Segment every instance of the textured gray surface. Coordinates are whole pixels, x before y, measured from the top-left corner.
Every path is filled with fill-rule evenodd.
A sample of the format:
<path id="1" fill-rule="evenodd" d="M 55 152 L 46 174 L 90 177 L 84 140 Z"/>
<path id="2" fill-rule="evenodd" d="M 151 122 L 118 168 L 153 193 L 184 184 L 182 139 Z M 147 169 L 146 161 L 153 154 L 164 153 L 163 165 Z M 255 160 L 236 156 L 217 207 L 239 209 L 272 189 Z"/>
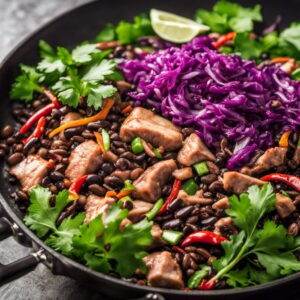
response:
<path id="1" fill-rule="evenodd" d="M 88 0 L 0 0 L 0 62 L 10 50 L 27 35 L 50 19 L 67 10 L 81 4 L 88 2 Z M 49 270 L 43 265 L 39 265 L 33 272 L 13 282 L 3 285 L 0 289 L 0 300 L 39 300 L 70 299 L 74 300 L 79 299 L 105 299 L 87 290 L 72 280 L 61 276 L 53 276 Z M 20 246 L 11 238 L 0 242 L 0 263 L 6 264 L 24 256 L 31 251 L 30 249 Z"/>

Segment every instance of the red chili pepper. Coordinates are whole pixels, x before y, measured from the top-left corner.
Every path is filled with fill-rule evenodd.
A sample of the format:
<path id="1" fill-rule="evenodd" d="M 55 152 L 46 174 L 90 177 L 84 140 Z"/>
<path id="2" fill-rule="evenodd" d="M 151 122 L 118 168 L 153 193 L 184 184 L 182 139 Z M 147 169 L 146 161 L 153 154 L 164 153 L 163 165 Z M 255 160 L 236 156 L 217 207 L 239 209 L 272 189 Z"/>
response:
<path id="1" fill-rule="evenodd" d="M 210 231 L 197 231 L 187 236 L 181 244 L 181 247 L 185 247 L 192 244 L 197 243 L 202 243 L 214 245 L 219 245 L 223 242 L 227 240 L 226 238 L 220 235 Z"/>
<path id="2" fill-rule="evenodd" d="M 278 182 L 282 182 L 289 186 L 293 188 L 297 191 L 300 192 L 300 177 L 295 176 L 293 175 L 277 173 L 271 173 L 273 174 L 266 175 L 261 178 L 261 180 L 265 181 Z"/>
<path id="3" fill-rule="evenodd" d="M 88 177 L 88 175 L 84 175 L 80 177 L 79 177 L 76 179 L 74 181 L 70 186 L 69 189 L 70 197 L 74 200 L 78 199 L 78 195 L 83 185 L 86 181 Z"/>
<path id="4" fill-rule="evenodd" d="M 228 42 L 234 40 L 236 36 L 236 32 L 230 32 L 224 35 L 220 36 L 218 40 L 212 43 L 213 46 L 217 49 L 218 49 L 224 45 Z"/>
<path id="5" fill-rule="evenodd" d="M 203 279 L 200 284 L 199 287 L 200 290 L 210 290 L 214 289 L 214 288 L 216 284 L 216 280 L 212 279 L 209 280 Z"/>
<path id="6" fill-rule="evenodd" d="M 181 187 L 181 181 L 177 179 L 175 179 L 173 185 L 172 189 L 170 194 L 161 208 L 158 214 L 159 215 L 165 213 L 168 209 L 170 205 L 176 198 L 178 194 Z"/>
<path id="7" fill-rule="evenodd" d="M 22 140 L 24 144 L 28 143 L 32 138 L 40 138 L 44 132 L 45 128 L 46 121 L 45 117 L 41 117 L 38 121 L 37 125 L 35 129 L 32 134 L 28 137 Z"/>
<path id="8" fill-rule="evenodd" d="M 22 135 L 23 134 L 27 133 L 32 126 L 42 117 L 44 117 L 51 114 L 52 110 L 55 108 L 60 108 L 61 106 L 56 97 L 50 91 L 45 89 L 44 92 L 45 95 L 50 99 L 52 103 L 49 104 L 42 108 L 32 115 L 20 129 L 19 131 Z"/>

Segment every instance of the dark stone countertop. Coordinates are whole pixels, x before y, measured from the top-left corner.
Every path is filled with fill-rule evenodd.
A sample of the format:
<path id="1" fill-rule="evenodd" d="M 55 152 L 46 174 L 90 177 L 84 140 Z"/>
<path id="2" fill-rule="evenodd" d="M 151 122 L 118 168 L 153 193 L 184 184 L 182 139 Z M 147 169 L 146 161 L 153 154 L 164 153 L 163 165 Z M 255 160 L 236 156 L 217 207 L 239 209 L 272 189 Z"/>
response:
<path id="1" fill-rule="evenodd" d="M 20 41 L 27 35 L 52 18 L 69 9 L 84 3 L 88 2 L 88 0 L 66 0 L 62 1 L 58 0 L 0 0 L 0 33 L 1 37 L 0 44 L 0 61 L 4 58 L 7 53 Z M 0 287 L 0 300 L 39 300 L 70 299 L 74 300 L 79 299 L 104 299 L 103 297 L 86 289 L 71 279 L 61 276 L 55 276 L 43 265 L 39 265 L 34 271 L 10 283 L 4 285 Z M 0 242 L 0 263 L 6 264 L 22 257 L 29 253 L 31 249 L 18 245 L 14 238 L 10 238 Z"/>

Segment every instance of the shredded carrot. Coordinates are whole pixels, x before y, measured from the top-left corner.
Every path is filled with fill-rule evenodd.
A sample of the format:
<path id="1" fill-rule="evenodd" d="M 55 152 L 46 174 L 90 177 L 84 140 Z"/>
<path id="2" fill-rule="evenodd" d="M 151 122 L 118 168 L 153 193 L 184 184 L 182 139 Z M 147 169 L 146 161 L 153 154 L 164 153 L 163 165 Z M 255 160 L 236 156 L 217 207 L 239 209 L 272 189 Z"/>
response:
<path id="1" fill-rule="evenodd" d="M 122 190 L 117 194 L 117 198 L 120 199 L 129 195 L 132 193 L 132 190 Z"/>
<path id="2" fill-rule="evenodd" d="M 274 57 L 276 58 L 272 58 L 271 62 L 274 63 L 285 63 L 287 62 L 292 58 L 288 57 Z"/>
<path id="3" fill-rule="evenodd" d="M 122 111 L 123 115 L 124 114 L 130 113 L 133 109 L 134 108 L 130 105 L 126 106 Z"/>
<path id="4" fill-rule="evenodd" d="M 221 36 L 216 40 L 218 41 L 213 42 L 212 45 L 217 49 L 218 49 L 226 44 L 226 43 L 234 40 L 236 36 L 236 32 L 230 32 L 226 34 Z"/>
<path id="5" fill-rule="evenodd" d="M 102 153 L 105 153 L 106 152 L 104 148 L 102 136 L 99 132 L 94 132 L 94 134 L 96 138 L 96 140 L 100 148 Z"/>
<path id="6" fill-rule="evenodd" d="M 107 191 L 105 197 L 117 197 L 117 193 L 115 191 L 111 190 L 112 191 Z"/>
<path id="7" fill-rule="evenodd" d="M 96 114 L 90 117 L 80 119 L 68 122 L 67 122 L 56 128 L 49 133 L 49 137 L 51 138 L 58 134 L 66 129 L 74 127 L 83 126 L 88 124 L 92 122 L 94 122 L 105 119 L 107 116 L 110 110 L 114 104 L 114 100 L 112 99 L 108 99 L 105 103 L 103 109 L 99 112 Z"/>
<path id="8" fill-rule="evenodd" d="M 291 131 L 288 131 L 284 132 L 281 136 L 279 141 L 279 145 L 280 147 L 284 147 L 287 148 L 289 144 L 289 137 L 291 133 Z"/>

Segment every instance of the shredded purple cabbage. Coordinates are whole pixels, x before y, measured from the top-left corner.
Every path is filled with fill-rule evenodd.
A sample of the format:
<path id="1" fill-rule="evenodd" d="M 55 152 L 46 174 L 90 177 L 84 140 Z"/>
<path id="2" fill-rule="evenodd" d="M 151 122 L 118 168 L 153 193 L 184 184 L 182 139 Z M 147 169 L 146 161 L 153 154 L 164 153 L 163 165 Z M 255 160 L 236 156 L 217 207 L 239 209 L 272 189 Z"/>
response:
<path id="1" fill-rule="evenodd" d="M 236 55 L 223 55 L 212 49 L 210 38 L 203 36 L 195 39 L 179 48 L 172 47 L 152 53 L 138 59 L 128 60 L 121 63 L 120 67 L 126 79 L 135 85 L 136 89 L 128 94 L 139 105 L 144 105 L 152 107 L 161 112 L 163 116 L 170 118 L 176 124 L 182 126 L 192 126 L 209 147 L 216 147 L 222 138 L 226 138 L 235 145 L 242 143 L 243 147 L 234 153 L 227 163 L 227 167 L 231 169 L 237 168 L 248 162 L 257 149 L 263 150 L 274 145 L 276 136 L 285 130 L 300 130 L 300 83 L 291 79 L 288 75 L 275 65 L 256 66 L 255 62 L 244 60 Z"/>

